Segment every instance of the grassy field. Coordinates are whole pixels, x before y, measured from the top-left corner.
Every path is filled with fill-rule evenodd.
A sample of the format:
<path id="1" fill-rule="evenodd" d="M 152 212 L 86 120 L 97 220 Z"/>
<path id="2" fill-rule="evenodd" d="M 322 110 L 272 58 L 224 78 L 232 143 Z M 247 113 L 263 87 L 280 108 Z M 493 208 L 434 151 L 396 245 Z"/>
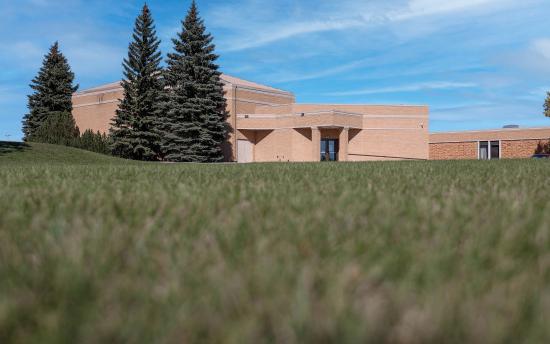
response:
<path id="1" fill-rule="evenodd" d="M 45 145 L 28 146 L 1 144 L 0 149 L 0 343 L 74 343 L 154 343 L 211 342 L 244 343 L 270 342 L 475 343 L 550 343 L 550 163 L 546 161 L 437 162 L 395 162 L 348 164 L 280 164 L 204 166 L 131 163 L 82 151 Z"/>

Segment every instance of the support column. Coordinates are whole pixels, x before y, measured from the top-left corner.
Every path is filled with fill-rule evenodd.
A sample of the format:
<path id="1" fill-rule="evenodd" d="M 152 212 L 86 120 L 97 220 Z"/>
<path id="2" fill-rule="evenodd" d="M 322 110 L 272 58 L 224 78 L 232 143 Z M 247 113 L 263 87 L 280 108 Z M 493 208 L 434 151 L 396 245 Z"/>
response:
<path id="1" fill-rule="evenodd" d="M 349 135 L 349 127 L 344 127 L 341 132 L 339 136 L 339 161 L 348 161 L 348 155 Z"/>
<path id="2" fill-rule="evenodd" d="M 320 129 L 316 127 L 311 127 L 312 133 L 312 160 L 310 161 L 318 162 L 320 161 L 320 157 L 321 139 L 321 134 Z"/>

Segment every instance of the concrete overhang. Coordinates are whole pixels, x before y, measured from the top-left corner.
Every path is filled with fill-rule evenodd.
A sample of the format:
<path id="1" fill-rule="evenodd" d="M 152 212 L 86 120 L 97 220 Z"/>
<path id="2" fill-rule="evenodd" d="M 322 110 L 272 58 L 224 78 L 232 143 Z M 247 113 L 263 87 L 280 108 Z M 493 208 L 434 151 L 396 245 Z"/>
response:
<path id="1" fill-rule="evenodd" d="M 333 128 L 346 127 L 352 129 L 362 129 L 363 125 L 363 115 L 361 114 L 332 110 L 327 111 L 304 113 L 299 113 L 284 115 L 274 115 L 242 114 L 237 116 L 237 129 L 242 130 L 262 130 L 310 128 L 315 127 L 324 128 Z"/>

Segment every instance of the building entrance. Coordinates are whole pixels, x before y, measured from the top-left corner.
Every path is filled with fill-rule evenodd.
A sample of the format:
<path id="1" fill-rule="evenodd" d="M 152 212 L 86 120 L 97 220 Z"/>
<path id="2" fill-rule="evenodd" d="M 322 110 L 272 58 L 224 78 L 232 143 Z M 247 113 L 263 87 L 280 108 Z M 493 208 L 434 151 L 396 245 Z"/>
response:
<path id="1" fill-rule="evenodd" d="M 321 139 L 320 152 L 320 160 L 323 161 L 338 161 L 339 144 L 339 140 L 335 139 Z"/>

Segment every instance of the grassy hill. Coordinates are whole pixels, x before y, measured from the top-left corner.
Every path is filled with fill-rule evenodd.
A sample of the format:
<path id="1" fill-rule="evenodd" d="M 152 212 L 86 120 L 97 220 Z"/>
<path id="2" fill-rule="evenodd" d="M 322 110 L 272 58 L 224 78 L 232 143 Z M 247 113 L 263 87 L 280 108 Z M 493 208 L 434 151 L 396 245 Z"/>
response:
<path id="1" fill-rule="evenodd" d="M 222 165 L 138 164 L 72 149 L 43 145 L 4 149 L 0 156 L 0 343 L 106 342 L 159 343 L 223 342 L 228 343 L 257 342 L 489 343 L 550 342 L 550 182 L 550 164 L 546 161 L 499 161 Z"/>
<path id="2" fill-rule="evenodd" d="M 37 143 L 5 142 L 0 141 L 0 164 L 19 164 L 23 163 L 40 164 L 44 163 L 51 164 L 105 164 L 130 163 L 127 161 L 95 153 L 74 148 L 56 145 Z"/>

